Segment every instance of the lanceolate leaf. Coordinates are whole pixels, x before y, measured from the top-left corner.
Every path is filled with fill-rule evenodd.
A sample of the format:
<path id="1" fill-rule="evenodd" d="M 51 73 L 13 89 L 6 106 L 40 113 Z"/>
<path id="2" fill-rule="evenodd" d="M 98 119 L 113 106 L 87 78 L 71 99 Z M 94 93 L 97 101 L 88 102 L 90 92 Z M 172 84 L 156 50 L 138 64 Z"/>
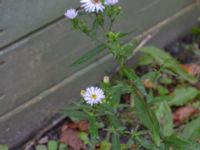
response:
<path id="1" fill-rule="evenodd" d="M 191 142 L 184 140 L 179 137 L 175 135 L 171 135 L 173 136 L 166 137 L 164 140 L 164 143 L 167 145 L 171 146 L 176 150 L 199 150 L 200 148 L 200 144 L 196 144 L 195 142 Z"/>
<path id="2" fill-rule="evenodd" d="M 171 110 L 168 104 L 166 103 L 168 102 L 162 102 L 158 104 L 158 108 L 156 108 L 155 112 L 157 117 L 160 122 L 161 130 L 163 135 L 166 136 L 170 136 L 173 132 L 173 123 Z"/>
<path id="3" fill-rule="evenodd" d="M 113 133 L 112 136 L 112 150 L 121 150 L 120 139 L 118 134 L 117 133 Z"/>
<path id="4" fill-rule="evenodd" d="M 173 105 L 178 106 L 186 104 L 187 102 L 194 99 L 199 93 L 199 92 L 196 88 L 190 87 L 180 87 L 182 88 L 178 88 L 173 92 L 172 97 L 172 98 L 169 102 L 170 105 Z"/>
<path id="5" fill-rule="evenodd" d="M 134 99 L 136 112 L 138 117 L 140 120 L 144 125 L 145 126 L 151 131 L 153 139 L 157 146 L 161 145 L 160 144 L 160 128 L 159 123 L 154 113 L 147 104 L 144 99 L 140 99 L 139 97 L 134 94 Z"/>
<path id="6" fill-rule="evenodd" d="M 74 120 L 73 121 L 88 120 L 88 116 L 85 112 L 76 110 L 72 111 L 74 110 L 66 110 L 61 113 L 67 116 L 71 118 L 70 119 Z"/>
<path id="7" fill-rule="evenodd" d="M 99 45 L 93 49 L 91 49 L 91 50 L 87 52 L 82 56 L 70 65 L 75 66 L 76 66 L 86 62 L 87 61 L 91 59 L 95 56 L 101 53 L 102 51 L 103 53 L 103 51 L 106 47 L 106 45 L 105 44 L 101 44 Z"/>
<path id="8" fill-rule="evenodd" d="M 135 87 L 145 96 L 147 96 L 147 93 L 145 89 L 143 84 L 140 79 L 131 69 L 127 68 L 123 68 L 122 70 L 124 75 L 130 80 L 133 82 Z"/>
<path id="9" fill-rule="evenodd" d="M 194 140 L 199 137 L 200 137 L 200 117 L 198 117 L 198 118 L 194 120 L 188 124 L 186 126 L 183 131 L 181 136 L 186 140 Z"/>
<path id="10" fill-rule="evenodd" d="M 167 68 L 171 69 L 172 71 L 176 73 L 184 79 L 192 83 L 195 83 L 197 81 L 196 78 L 190 75 L 184 70 L 183 69 L 177 61 L 167 53 L 165 52 L 161 49 L 151 46 L 149 46 L 142 48 L 141 51 L 144 52 L 144 53 L 149 55 L 149 56 L 154 58 L 156 62 L 157 62 L 164 67 Z"/>

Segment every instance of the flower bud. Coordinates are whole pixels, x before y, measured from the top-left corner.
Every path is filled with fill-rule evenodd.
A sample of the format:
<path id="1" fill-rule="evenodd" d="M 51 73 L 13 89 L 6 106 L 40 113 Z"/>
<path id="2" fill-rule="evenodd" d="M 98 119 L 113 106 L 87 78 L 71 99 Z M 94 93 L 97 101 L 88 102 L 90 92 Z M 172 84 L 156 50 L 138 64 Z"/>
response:
<path id="1" fill-rule="evenodd" d="M 110 80 L 109 76 L 104 76 L 103 81 L 105 83 L 109 83 L 110 81 Z"/>

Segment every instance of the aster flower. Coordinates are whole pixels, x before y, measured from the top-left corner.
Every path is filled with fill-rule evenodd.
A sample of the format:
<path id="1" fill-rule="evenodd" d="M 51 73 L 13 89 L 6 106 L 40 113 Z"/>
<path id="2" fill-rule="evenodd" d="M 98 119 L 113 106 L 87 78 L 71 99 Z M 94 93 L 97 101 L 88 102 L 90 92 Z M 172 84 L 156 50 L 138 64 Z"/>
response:
<path id="1" fill-rule="evenodd" d="M 68 18 L 71 19 L 73 19 L 77 17 L 78 13 L 75 9 L 71 8 L 72 9 L 68 9 L 65 13 L 64 15 Z"/>
<path id="2" fill-rule="evenodd" d="M 81 0 L 80 3 L 82 3 L 81 8 L 82 6 L 85 10 L 85 11 L 90 13 L 91 12 L 98 12 L 96 13 L 101 12 L 103 12 L 104 8 L 105 8 L 101 1 L 102 0 Z"/>
<path id="3" fill-rule="evenodd" d="M 81 94 L 86 102 L 87 103 L 91 105 L 101 103 L 102 101 L 105 97 L 103 90 L 97 87 L 91 87 L 87 88 L 84 92 L 82 90 Z"/>
<path id="4" fill-rule="evenodd" d="M 118 0 L 105 0 L 105 5 L 114 5 L 118 3 L 120 1 Z"/>

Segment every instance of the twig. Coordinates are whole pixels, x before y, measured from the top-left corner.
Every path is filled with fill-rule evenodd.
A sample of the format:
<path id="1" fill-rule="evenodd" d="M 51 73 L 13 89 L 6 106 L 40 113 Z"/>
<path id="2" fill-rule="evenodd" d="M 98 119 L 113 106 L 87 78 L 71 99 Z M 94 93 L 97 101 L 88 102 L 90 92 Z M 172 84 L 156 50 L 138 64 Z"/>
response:
<path id="1" fill-rule="evenodd" d="M 62 116 L 60 117 L 55 120 L 49 125 L 38 133 L 34 138 L 23 146 L 24 148 L 24 150 L 29 150 L 36 144 L 37 140 L 39 140 L 45 133 L 49 131 L 65 119 L 66 119 L 66 116 Z"/>
<path id="2" fill-rule="evenodd" d="M 147 35 L 140 43 L 135 49 L 133 52 L 132 56 L 134 56 L 145 44 L 146 46 L 146 42 L 147 44 L 158 32 L 159 31 L 155 31 L 155 32 Z"/>

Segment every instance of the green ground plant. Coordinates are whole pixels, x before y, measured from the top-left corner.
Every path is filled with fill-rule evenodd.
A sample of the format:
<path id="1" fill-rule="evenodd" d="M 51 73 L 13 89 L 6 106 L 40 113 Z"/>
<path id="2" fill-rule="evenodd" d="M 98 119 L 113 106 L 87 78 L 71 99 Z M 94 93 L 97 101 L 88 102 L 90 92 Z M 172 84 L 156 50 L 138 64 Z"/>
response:
<path id="1" fill-rule="evenodd" d="M 167 53 L 161 49 L 152 46 L 138 47 L 140 42 L 134 39 L 126 43 L 123 39 L 130 34 L 117 31 L 112 27 L 119 20 L 122 14 L 122 9 L 119 5 L 117 0 L 81 0 L 81 7 L 77 9 L 69 9 L 65 14 L 71 23 L 73 29 L 80 31 L 89 37 L 97 46 L 86 53 L 72 64 L 73 67 L 85 63 L 105 51 L 111 54 L 119 65 L 117 80 L 110 81 L 108 76 L 100 83 L 98 87 L 90 87 L 81 92 L 82 97 L 81 101 L 74 104 L 66 109 L 62 112 L 74 121 L 88 120 L 90 125 L 88 137 L 89 141 L 87 145 L 89 150 L 94 150 L 96 144 L 107 143 L 107 148 L 104 147 L 104 150 L 110 149 L 115 150 L 130 149 L 133 144 L 137 144 L 137 149 L 143 148 L 151 150 L 167 150 L 171 149 L 180 150 L 195 150 L 200 149 L 200 147 L 195 140 L 200 135 L 199 130 L 199 126 L 200 122 L 198 117 L 188 124 L 179 132 L 175 131 L 172 119 L 172 106 L 182 106 L 195 98 L 199 97 L 199 90 L 190 85 L 197 82 L 197 79 L 190 75 L 182 69 L 179 63 Z M 153 69 L 146 73 L 140 77 L 133 68 L 126 66 L 126 61 L 130 56 L 134 56 L 138 50 L 143 53 L 136 66 L 143 66 L 147 65 Z M 127 124 L 131 123 L 131 118 L 126 119 L 121 115 L 125 112 L 131 113 L 137 117 L 140 122 L 138 125 L 133 123 L 131 125 L 131 129 L 127 129 Z M 171 95 L 165 85 L 173 83 L 172 78 L 176 78 L 178 83 L 182 86 L 177 86 Z M 147 79 L 157 86 L 153 89 L 160 94 L 158 94 L 146 88 L 143 83 L 144 79 Z M 121 95 L 129 92 L 131 100 L 130 104 L 120 103 Z M 99 132 L 106 130 L 106 138 L 102 139 Z M 121 142 L 121 138 L 125 136 L 129 138 L 126 143 Z"/>

